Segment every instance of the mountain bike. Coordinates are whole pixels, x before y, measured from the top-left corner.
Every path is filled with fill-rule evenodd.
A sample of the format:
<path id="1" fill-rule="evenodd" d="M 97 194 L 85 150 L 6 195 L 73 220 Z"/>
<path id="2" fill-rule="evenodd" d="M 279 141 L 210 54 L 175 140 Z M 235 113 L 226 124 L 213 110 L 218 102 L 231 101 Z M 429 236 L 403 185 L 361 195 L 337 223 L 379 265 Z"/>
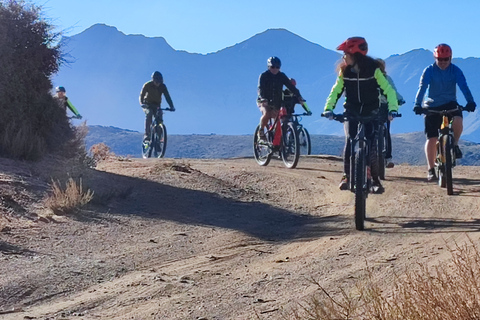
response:
<path id="1" fill-rule="evenodd" d="M 265 132 L 266 141 L 264 142 L 259 141 L 258 134 L 261 128 L 259 124 L 255 131 L 253 144 L 255 161 L 263 167 L 268 165 L 273 155 L 277 154 L 282 158 L 284 165 L 291 170 L 297 166 L 300 155 L 299 137 L 295 126 L 289 119 L 285 108 L 283 106 L 278 113 L 276 118 L 269 119 Z"/>
<path id="2" fill-rule="evenodd" d="M 310 112 L 304 112 L 306 113 L 298 114 L 290 114 L 289 116 L 289 120 L 293 125 L 297 132 L 300 148 L 300 154 L 306 155 L 310 155 L 311 153 L 311 139 L 308 130 L 300 123 L 302 118 L 300 117 L 305 116 L 310 116 L 313 114 Z M 309 110 L 308 108 L 307 106 L 307 110 Z"/>
<path id="3" fill-rule="evenodd" d="M 438 178 L 438 183 L 440 187 L 447 189 L 447 195 L 453 195 L 453 182 L 452 169 L 456 166 L 455 145 L 454 133 L 452 127 L 452 123 L 453 117 L 449 116 L 456 111 L 470 111 L 459 105 L 457 107 L 449 110 L 436 109 L 427 107 L 422 108 L 422 114 L 428 115 L 429 114 L 438 114 L 442 115 L 442 123 L 439 132 L 438 140 L 436 146 L 435 168 L 435 172 Z"/>
<path id="4" fill-rule="evenodd" d="M 377 131 L 377 145 L 376 143 L 377 149 L 377 153 L 379 177 L 381 180 L 385 180 L 385 170 L 387 163 L 387 159 L 386 157 L 387 153 L 391 153 L 392 148 L 391 144 L 391 140 L 388 136 L 389 132 L 389 120 L 383 118 L 380 122 Z M 397 114 L 396 117 L 401 117 L 401 114 Z"/>
<path id="5" fill-rule="evenodd" d="M 163 111 L 172 111 L 168 108 L 159 108 L 156 113 L 153 117 L 152 122 L 150 129 L 151 134 L 150 137 L 150 141 L 144 141 L 142 144 L 142 156 L 144 159 L 152 157 L 158 158 L 162 158 L 165 153 L 167 145 L 167 130 L 165 125 L 162 119 Z"/>
<path id="6" fill-rule="evenodd" d="M 378 120 L 378 114 L 363 116 L 349 112 L 342 114 L 334 114 L 333 119 L 340 122 L 351 121 L 358 121 L 357 133 L 355 137 L 349 137 L 350 141 L 350 160 L 349 190 L 354 193 L 355 199 L 354 213 L 355 223 L 356 230 L 364 230 L 364 221 L 366 217 L 366 201 L 372 184 L 370 171 L 371 165 L 376 165 L 376 139 L 368 139 L 366 133 L 366 124 Z M 321 116 L 326 117 L 323 113 Z M 372 161 L 369 159 L 375 159 Z"/>

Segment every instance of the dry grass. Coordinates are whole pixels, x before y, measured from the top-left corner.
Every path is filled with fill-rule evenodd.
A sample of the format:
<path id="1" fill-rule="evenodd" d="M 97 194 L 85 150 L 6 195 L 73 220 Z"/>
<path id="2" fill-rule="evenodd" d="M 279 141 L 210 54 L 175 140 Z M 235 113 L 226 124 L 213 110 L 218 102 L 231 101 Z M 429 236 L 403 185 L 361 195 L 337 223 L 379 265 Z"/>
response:
<path id="1" fill-rule="evenodd" d="M 348 294 L 344 291 L 337 297 L 333 297 L 316 281 L 319 289 L 316 295 L 298 305 L 285 315 L 287 319 L 326 320 L 346 320 L 367 319 L 390 320 L 398 319 L 411 320 L 459 320 L 480 319 L 480 254 L 477 246 L 471 241 L 463 246 L 457 245 L 448 248 L 452 256 L 450 261 L 431 268 L 427 267 L 426 264 L 419 264 L 418 270 L 406 272 L 403 277 L 397 277 L 393 288 L 383 291 L 379 284 L 374 281 L 372 271 L 368 270 L 368 284 L 358 284 L 355 290 Z"/>
<path id="2" fill-rule="evenodd" d="M 93 197 L 93 193 L 89 188 L 86 192 L 83 189 L 81 178 L 78 183 L 70 177 L 63 188 L 62 185 L 58 180 L 56 181 L 52 180 L 51 194 L 45 201 L 45 205 L 58 215 L 65 214 L 70 214 L 76 212 L 77 210 L 91 201 Z"/>
<path id="3" fill-rule="evenodd" d="M 104 143 L 100 143 L 93 145 L 89 150 L 89 152 L 94 162 L 97 163 L 106 159 L 113 155 L 110 148 Z"/>

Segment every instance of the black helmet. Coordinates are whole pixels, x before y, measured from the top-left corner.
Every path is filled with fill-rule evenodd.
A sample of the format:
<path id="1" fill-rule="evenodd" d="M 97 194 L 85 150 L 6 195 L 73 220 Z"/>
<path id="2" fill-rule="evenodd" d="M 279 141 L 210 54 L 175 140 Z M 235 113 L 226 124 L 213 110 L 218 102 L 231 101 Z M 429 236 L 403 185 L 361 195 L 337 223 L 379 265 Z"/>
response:
<path id="1" fill-rule="evenodd" d="M 154 81 L 159 83 L 163 83 L 163 78 L 162 74 L 158 71 L 155 71 L 152 75 L 152 80 L 154 80 Z"/>
<path id="2" fill-rule="evenodd" d="M 269 67 L 273 67 L 272 66 L 280 68 L 281 66 L 281 62 L 279 58 L 274 56 L 268 58 L 267 62 L 267 66 Z"/>
<path id="3" fill-rule="evenodd" d="M 66 93 L 66 91 L 65 87 L 61 86 L 57 86 L 59 87 L 55 87 L 57 88 L 55 89 L 58 94 L 58 92 L 62 92 Z"/>

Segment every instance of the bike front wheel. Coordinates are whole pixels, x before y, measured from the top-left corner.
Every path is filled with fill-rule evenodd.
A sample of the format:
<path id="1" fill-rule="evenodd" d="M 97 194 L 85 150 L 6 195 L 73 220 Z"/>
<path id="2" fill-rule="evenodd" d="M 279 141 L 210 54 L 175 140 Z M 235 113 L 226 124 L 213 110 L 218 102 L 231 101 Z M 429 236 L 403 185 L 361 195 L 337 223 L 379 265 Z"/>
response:
<path id="1" fill-rule="evenodd" d="M 453 178 L 452 174 L 453 162 L 453 158 L 454 147 L 453 138 L 449 135 L 445 137 L 445 181 L 448 196 L 449 195 L 453 195 Z"/>
<path id="2" fill-rule="evenodd" d="M 254 137 L 253 146 L 254 152 L 254 156 L 257 163 L 262 166 L 267 166 L 269 163 L 271 159 L 272 153 L 271 148 L 268 144 L 260 143 L 259 140 L 258 135 L 261 129 L 259 124 L 255 130 Z"/>
<path id="3" fill-rule="evenodd" d="M 355 188 L 354 192 L 355 196 L 355 226 L 357 230 L 364 230 L 364 222 L 366 215 L 366 201 L 368 189 L 367 181 L 366 162 L 365 148 L 359 148 L 355 157 Z"/>
<path id="4" fill-rule="evenodd" d="M 298 131 L 298 135 L 300 150 L 300 154 L 305 155 L 310 155 L 311 153 L 311 141 L 309 133 L 306 128 L 302 127 Z"/>
<path id="5" fill-rule="evenodd" d="M 152 140 L 154 157 L 159 158 L 160 158 L 164 157 L 167 145 L 167 133 L 166 126 L 162 123 L 155 127 L 154 134 L 154 136 Z"/>
<path id="6" fill-rule="evenodd" d="M 287 168 L 292 169 L 296 167 L 298 163 L 300 155 L 300 150 L 299 139 L 297 133 L 293 124 L 292 123 L 288 123 L 283 125 L 283 137 L 281 152 L 281 156 L 284 163 Z"/>

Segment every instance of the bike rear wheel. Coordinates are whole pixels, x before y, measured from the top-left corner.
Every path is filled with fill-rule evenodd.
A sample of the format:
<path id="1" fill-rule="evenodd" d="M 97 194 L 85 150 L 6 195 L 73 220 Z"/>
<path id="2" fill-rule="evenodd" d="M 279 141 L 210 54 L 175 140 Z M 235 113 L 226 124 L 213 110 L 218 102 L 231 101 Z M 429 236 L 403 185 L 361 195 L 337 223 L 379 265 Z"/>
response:
<path id="1" fill-rule="evenodd" d="M 379 127 L 377 139 L 377 148 L 378 170 L 378 175 L 380 179 L 385 180 L 385 173 L 386 161 L 385 157 L 386 151 L 385 146 L 386 148 L 386 138 L 385 125 L 381 124 Z"/>
<path id="2" fill-rule="evenodd" d="M 254 156 L 257 163 L 262 166 L 267 166 L 269 163 L 271 159 L 272 154 L 271 147 L 268 145 L 259 143 L 258 134 L 260 130 L 260 125 L 258 125 L 255 131 L 254 136 L 253 146 L 254 152 Z"/>
<path id="3" fill-rule="evenodd" d="M 160 158 L 164 157 L 167 145 L 167 133 L 166 126 L 162 123 L 155 127 L 153 141 L 152 139 L 154 157 L 159 158 Z"/>
<path id="4" fill-rule="evenodd" d="M 355 157 L 355 192 L 354 190 L 355 198 L 355 226 L 357 230 L 364 230 L 364 222 L 366 215 L 366 200 L 368 187 L 367 184 L 366 159 L 365 150 L 364 148 L 359 148 Z"/>
<path id="5" fill-rule="evenodd" d="M 281 150 L 281 156 L 284 163 L 287 168 L 292 169 L 296 167 L 298 163 L 300 155 L 300 148 L 298 136 L 294 126 L 292 123 L 287 123 L 282 126 L 283 134 L 283 138 Z"/>
<path id="6" fill-rule="evenodd" d="M 440 136 L 436 146 L 437 148 L 437 153 L 435 163 L 435 172 L 438 178 L 438 184 L 441 188 L 445 188 L 446 187 L 445 160 L 445 144 L 444 136 Z"/>
<path id="7" fill-rule="evenodd" d="M 302 126 L 300 130 L 297 131 L 298 133 L 300 149 L 300 154 L 305 155 L 310 155 L 311 153 L 311 139 L 309 133 L 306 128 Z"/>

